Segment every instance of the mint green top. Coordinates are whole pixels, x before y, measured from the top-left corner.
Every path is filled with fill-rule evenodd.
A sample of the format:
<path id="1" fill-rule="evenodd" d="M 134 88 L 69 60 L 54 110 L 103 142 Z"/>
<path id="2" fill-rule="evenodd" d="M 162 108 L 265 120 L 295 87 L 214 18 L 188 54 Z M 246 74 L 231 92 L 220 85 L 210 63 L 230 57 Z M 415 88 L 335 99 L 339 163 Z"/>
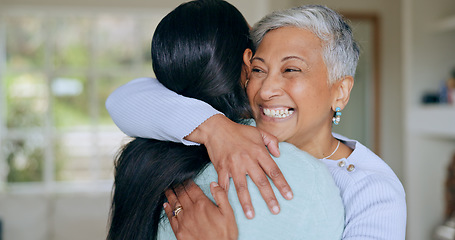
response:
<path id="1" fill-rule="evenodd" d="M 274 159 L 294 192 L 294 198 L 289 201 L 284 199 L 272 183 L 273 189 L 280 205 L 281 210 L 278 215 L 271 214 L 258 189 L 248 176 L 248 187 L 255 210 L 255 218 L 251 220 L 246 219 L 238 199 L 232 179 L 228 196 L 234 212 L 239 231 L 239 239 L 297 239 L 326 240 L 341 239 L 344 226 L 344 209 L 339 190 L 325 164 L 303 151 L 288 143 L 280 143 L 279 147 L 281 156 Z M 210 183 L 217 180 L 217 173 L 211 164 L 194 180 L 209 198 L 213 200 L 210 190 Z M 158 239 L 176 239 L 165 215 L 160 224 Z"/>

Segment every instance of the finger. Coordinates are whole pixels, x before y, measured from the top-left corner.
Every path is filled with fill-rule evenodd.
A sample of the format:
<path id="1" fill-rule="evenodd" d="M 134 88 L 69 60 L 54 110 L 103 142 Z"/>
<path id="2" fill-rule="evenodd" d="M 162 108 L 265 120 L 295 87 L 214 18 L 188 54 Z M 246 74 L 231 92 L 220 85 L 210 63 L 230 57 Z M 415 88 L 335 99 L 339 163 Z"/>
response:
<path id="1" fill-rule="evenodd" d="M 174 217 L 173 216 L 173 211 L 169 203 L 164 203 L 163 205 L 165 212 L 170 224 L 173 231 L 177 236 L 178 226 L 178 219 Z"/>
<path id="2" fill-rule="evenodd" d="M 245 173 L 235 174 L 237 173 L 232 173 L 233 175 L 233 179 L 234 183 L 240 203 L 242 206 L 245 216 L 249 219 L 255 218 L 254 217 L 254 210 L 252 205 L 250 196 L 247 185 L 247 181 L 246 178 Z"/>
<path id="3" fill-rule="evenodd" d="M 185 186 L 181 185 L 179 185 L 176 189 L 175 187 L 175 192 L 177 196 L 177 198 L 180 204 L 181 204 L 184 210 L 186 206 L 189 209 L 193 204 L 193 202 L 187 193 L 185 189 Z"/>
<path id="4" fill-rule="evenodd" d="M 165 195 L 171 207 L 171 208 L 175 208 L 178 203 L 178 200 L 176 195 L 175 194 L 173 189 L 169 189 L 165 191 Z"/>
<path id="5" fill-rule="evenodd" d="M 275 161 L 271 160 L 272 161 L 262 161 L 259 163 L 261 167 L 266 173 L 280 192 L 283 197 L 288 200 L 292 200 L 293 196 L 292 190 L 281 171 L 277 165 Z"/>
<path id="6" fill-rule="evenodd" d="M 229 179 L 229 175 L 228 171 L 227 171 L 223 169 L 219 169 L 221 170 L 217 171 L 218 175 L 218 181 L 220 186 L 227 192 L 229 191 L 229 187 L 230 183 Z"/>
<path id="7" fill-rule="evenodd" d="M 264 143 L 267 147 L 268 150 L 273 156 L 278 157 L 280 156 L 279 145 L 278 146 L 278 141 L 272 140 L 264 139 Z"/>
<path id="8" fill-rule="evenodd" d="M 191 181 L 185 186 L 185 190 L 192 202 L 194 202 L 203 197 L 206 198 L 206 196 L 200 187 L 192 181 Z"/>
<path id="9" fill-rule="evenodd" d="M 232 215 L 233 217 L 233 210 L 228 200 L 228 197 L 226 193 L 223 188 L 222 188 L 215 182 L 211 182 L 210 187 L 211 193 L 214 198 L 216 204 L 217 204 L 220 211 L 223 215 Z"/>
<path id="10" fill-rule="evenodd" d="M 261 134 L 263 138 L 263 142 L 267 147 L 267 148 L 270 153 L 271 154 L 276 157 L 279 157 L 280 155 L 278 140 L 276 137 L 267 133 L 261 132 Z"/>
<path id="11" fill-rule="evenodd" d="M 258 188 L 263 198 L 267 204 L 270 210 L 273 214 L 278 214 L 280 210 L 278 202 L 268 179 L 262 168 L 258 165 L 257 166 L 257 167 L 249 171 L 248 173 L 250 177 L 256 185 Z"/>
<path id="12" fill-rule="evenodd" d="M 278 157 L 280 156 L 279 146 L 278 143 L 278 139 L 274 136 L 262 130 L 260 130 L 261 136 L 262 134 L 263 143 L 267 146 L 268 150 L 273 156 Z"/>

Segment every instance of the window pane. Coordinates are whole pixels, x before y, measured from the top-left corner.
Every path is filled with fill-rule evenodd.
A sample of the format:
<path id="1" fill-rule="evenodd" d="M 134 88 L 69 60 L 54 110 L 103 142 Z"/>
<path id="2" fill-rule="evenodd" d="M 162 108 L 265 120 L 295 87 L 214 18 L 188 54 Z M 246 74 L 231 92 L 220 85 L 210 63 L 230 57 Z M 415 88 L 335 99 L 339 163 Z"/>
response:
<path id="1" fill-rule="evenodd" d="M 111 120 L 110 116 L 105 107 L 105 102 L 108 96 L 116 89 L 122 85 L 134 79 L 135 78 L 127 75 L 105 75 L 97 79 L 97 85 L 98 107 L 100 114 L 99 123 L 103 125 L 114 125 L 113 121 Z M 146 75 L 141 75 L 144 76 Z"/>
<path id="2" fill-rule="evenodd" d="M 97 159 L 99 160 L 99 179 L 112 179 L 113 174 L 114 158 L 120 147 L 128 138 L 116 127 L 107 111 L 105 107 L 105 102 L 110 93 L 120 86 L 133 79 L 134 77 L 127 75 L 105 75 L 97 79 L 97 92 L 99 109 L 100 113 L 99 120 L 99 128 L 97 145 L 98 153 Z"/>
<path id="3" fill-rule="evenodd" d="M 78 17 L 76 12 L 70 16 L 40 15 L 40 18 L 27 15 L 6 16 L 6 44 L 7 64 L 2 76 L 3 86 L 0 101 L 6 100 L 5 119 L 6 129 L 0 148 L 0 157 L 8 163 L 8 182 L 30 182 L 47 180 L 54 181 L 87 181 L 112 179 L 113 173 L 114 157 L 122 144 L 129 140 L 113 123 L 105 107 L 106 98 L 118 87 L 135 78 L 153 75 L 150 54 L 150 43 L 156 25 L 163 16 L 153 15 L 142 16 L 107 14 L 94 15 L 84 14 Z M 54 175 L 48 176 L 49 170 L 45 167 L 53 167 Z M 54 165 L 44 165 L 50 160 Z"/>
<path id="4" fill-rule="evenodd" d="M 46 112 L 48 107 L 47 87 L 44 74 L 38 73 L 19 73 L 17 74 L 10 74 L 5 77 L 6 81 L 7 101 L 7 128 L 26 128 L 43 126 Z"/>
<path id="5" fill-rule="evenodd" d="M 90 57 L 89 58 L 90 50 L 90 30 L 91 22 L 89 18 L 70 18 L 57 18 L 55 21 L 54 41 L 55 51 L 54 63 L 56 67 L 85 67 L 89 65 Z"/>
<path id="6" fill-rule="evenodd" d="M 144 28 L 141 30 L 143 38 L 141 38 L 142 42 L 142 50 L 143 68 L 148 71 L 150 72 L 152 70 L 151 49 L 151 43 L 153 35 L 154 32 L 157 26 L 157 25 L 163 16 L 152 16 L 154 17 L 140 19 L 141 23 L 141 26 Z"/>
<path id="7" fill-rule="evenodd" d="M 10 138 L 5 140 L 2 146 L 2 152 L 7 162 L 9 169 L 7 180 L 9 182 L 31 182 L 42 181 L 43 177 L 44 153 L 44 143 L 42 135 L 33 135 L 26 138 Z"/>
<path id="8" fill-rule="evenodd" d="M 137 48 L 140 42 L 137 37 L 136 31 L 137 25 L 136 21 L 134 18 L 126 16 L 123 17 L 119 16 L 103 15 L 97 18 L 95 31 L 97 42 L 97 50 L 98 54 L 96 63 L 98 67 L 104 68 L 115 67 L 122 65 L 127 66 L 132 66 L 140 56 L 138 56 L 139 52 Z"/>
<path id="9" fill-rule="evenodd" d="M 80 129 L 75 129 L 71 131 L 60 132 L 59 137 L 60 141 L 55 143 L 54 147 L 55 153 L 56 166 L 59 170 L 56 180 L 73 181 L 82 181 L 93 180 L 91 171 L 91 167 L 95 160 L 94 155 L 96 148 L 94 148 L 94 140 L 93 134 L 88 131 L 88 129 L 80 131 Z"/>
<path id="10" fill-rule="evenodd" d="M 80 181 L 99 180 L 112 179 L 113 175 L 114 157 L 122 143 L 127 139 L 124 134 L 119 131 L 112 131 L 112 128 L 102 128 L 99 133 L 95 134 L 89 131 L 78 129 L 61 132 L 60 139 L 54 147 L 55 151 L 56 167 L 59 170 L 56 176 L 58 181 Z"/>
<path id="11" fill-rule="evenodd" d="M 43 20 L 37 17 L 21 16 L 11 16 L 6 18 L 7 32 L 6 37 L 7 59 L 7 67 L 13 69 L 26 69 L 40 67 L 44 66 L 44 42 L 43 38 L 44 34 L 43 30 Z"/>
<path id="12" fill-rule="evenodd" d="M 97 158 L 99 161 L 99 172 L 98 179 L 112 179 L 114 170 L 114 159 L 119 150 L 120 146 L 131 138 L 127 137 L 121 132 L 117 130 L 113 131 L 110 129 L 101 129 L 98 135 L 98 154 Z"/>
<path id="13" fill-rule="evenodd" d="M 90 118 L 89 85 L 87 78 L 81 75 L 66 75 L 53 79 L 51 86 L 53 99 L 53 109 L 54 123 L 57 128 L 73 127 L 78 126 L 88 126 L 91 122 Z"/>

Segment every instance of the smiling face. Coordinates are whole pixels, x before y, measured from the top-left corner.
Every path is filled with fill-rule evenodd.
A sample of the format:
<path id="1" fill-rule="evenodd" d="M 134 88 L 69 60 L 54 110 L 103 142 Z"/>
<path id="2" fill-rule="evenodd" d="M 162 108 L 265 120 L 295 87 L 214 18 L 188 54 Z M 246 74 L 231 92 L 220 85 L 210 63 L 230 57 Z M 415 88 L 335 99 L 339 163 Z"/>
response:
<path id="1" fill-rule="evenodd" d="M 329 85 L 327 68 L 323 59 L 321 40 L 308 30 L 292 27 L 282 27 L 267 33 L 258 48 L 255 55 L 251 59 L 251 71 L 247 91 L 249 99 L 257 126 L 276 136 L 281 141 L 292 143 L 301 149 L 305 150 L 331 137 L 331 120 L 333 113 L 332 108 L 336 101 L 338 84 Z"/>

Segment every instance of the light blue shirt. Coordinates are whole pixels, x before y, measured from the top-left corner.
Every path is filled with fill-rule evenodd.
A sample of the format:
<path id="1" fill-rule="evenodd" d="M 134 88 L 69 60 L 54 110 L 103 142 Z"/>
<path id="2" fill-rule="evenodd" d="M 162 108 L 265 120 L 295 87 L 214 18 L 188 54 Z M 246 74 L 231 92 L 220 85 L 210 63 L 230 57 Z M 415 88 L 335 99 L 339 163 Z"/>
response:
<path id="1" fill-rule="evenodd" d="M 273 215 L 269 210 L 258 189 L 250 178 L 248 178 L 248 187 L 256 215 L 252 220 L 248 220 L 245 216 L 237 196 L 233 182 L 231 181 L 228 197 L 234 212 L 239 232 L 239 239 L 289 239 L 330 240 L 341 239 L 344 226 L 344 210 L 339 191 L 325 165 L 317 159 L 288 143 L 280 143 L 280 150 L 281 154 L 279 158 L 274 158 L 292 189 L 295 197 L 290 201 L 284 199 L 276 188 L 272 185 L 279 203 L 281 210 L 278 215 Z M 194 180 L 209 198 L 213 200 L 210 191 L 210 183 L 218 180 L 217 173 L 211 164 Z M 160 225 L 158 239 L 176 239 L 165 215 Z"/>

